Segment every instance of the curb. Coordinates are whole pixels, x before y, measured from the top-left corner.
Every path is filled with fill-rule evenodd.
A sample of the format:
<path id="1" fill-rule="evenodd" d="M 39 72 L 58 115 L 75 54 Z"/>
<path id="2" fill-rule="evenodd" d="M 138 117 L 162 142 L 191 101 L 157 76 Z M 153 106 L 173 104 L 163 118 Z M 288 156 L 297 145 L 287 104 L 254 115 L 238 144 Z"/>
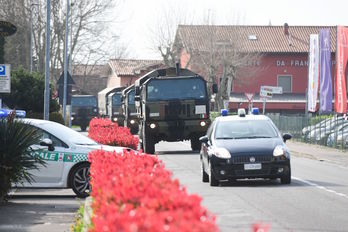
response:
<path id="1" fill-rule="evenodd" d="M 91 205 L 93 200 L 92 197 L 87 197 L 85 200 L 84 209 L 83 226 L 82 232 L 87 232 L 91 225 L 91 218 L 93 213 Z"/>

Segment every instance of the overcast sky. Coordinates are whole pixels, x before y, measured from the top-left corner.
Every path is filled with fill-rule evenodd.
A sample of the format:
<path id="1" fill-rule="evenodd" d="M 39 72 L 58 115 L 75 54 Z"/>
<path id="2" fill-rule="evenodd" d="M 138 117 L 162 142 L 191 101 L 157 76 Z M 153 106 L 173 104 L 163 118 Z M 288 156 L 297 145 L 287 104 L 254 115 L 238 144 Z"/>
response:
<path id="1" fill-rule="evenodd" d="M 163 12 L 169 12 L 174 18 L 182 17 L 189 24 L 201 24 L 207 20 L 208 16 L 211 22 L 218 25 L 232 24 L 249 25 L 282 25 L 287 22 L 291 28 L 292 25 L 348 25 L 348 0 L 123 0 L 120 7 L 119 5 L 114 13 L 120 15 L 117 26 L 115 28 L 120 34 L 120 40 L 128 45 L 130 58 L 143 59 L 149 59 L 160 58 L 158 54 L 152 49 L 153 45 L 152 38 L 154 34 L 150 31 L 155 31 L 159 21 L 165 20 Z"/>

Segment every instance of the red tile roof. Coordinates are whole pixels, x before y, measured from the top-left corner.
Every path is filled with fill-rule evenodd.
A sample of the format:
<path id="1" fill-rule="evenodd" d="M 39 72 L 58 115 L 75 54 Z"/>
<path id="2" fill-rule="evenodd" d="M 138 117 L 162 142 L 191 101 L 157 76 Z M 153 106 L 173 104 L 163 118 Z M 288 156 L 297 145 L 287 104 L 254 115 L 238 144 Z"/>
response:
<path id="1" fill-rule="evenodd" d="M 289 35 L 285 35 L 283 26 L 222 26 L 200 25 L 179 25 L 176 36 L 176 42 L 182 41 L 181 42 L 185 48 L 192 51 L 196 50 L 201 51 L 208 51 L 212 40 L 220 43 L 231 44 L 231 41 L 236 41 L 243 52 L 274 53 L 307 53 L 309 50 L 309 34 L 318 34 L 320 29 L 329 28 L 331 36 L 331 50 L 333 53 L 336 49 L 336 26 L 288 26 Z"/>
<path id="2" fill-rule="evenodd" d="M 123 59 L 114 59 L 109 61 L 109 64 L 112 70 L 119 76 L 132 76 L 140 74 L 142 70 L 143 71 L 150 69 L 154 66 L 160 65 L 164 63 L 160 60 L 143 60 Z"/>
<path id="3" fill-rule="evenodd" d="M 108 74 L 108 66 L 106 65 L 86 65 L 82 64 L 80 65 L 73 65 L 73 76 L 93 76 L 106 77 Z"/>

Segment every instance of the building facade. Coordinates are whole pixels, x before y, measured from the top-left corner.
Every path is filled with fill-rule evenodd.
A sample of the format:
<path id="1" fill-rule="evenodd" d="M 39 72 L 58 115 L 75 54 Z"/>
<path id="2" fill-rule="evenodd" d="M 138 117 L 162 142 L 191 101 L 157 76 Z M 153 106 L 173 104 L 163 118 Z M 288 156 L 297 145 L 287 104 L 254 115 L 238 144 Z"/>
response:
<path id="1" fill-rule="evenodd" d="M 282 87 L 283 94 L 275 94 L 270 98 L 266 98 L 266 111 L 270 112 L 288 114 L 301 114 L 306 112 L 306 94 L 308 83 L 308 62 L 309 40 L 310 34 L 319 34 L 320 29 L 330 28 L 332 63 L 332 80 L 334 84 L 336 40 L 336 27 L 304 26 L 289 26 L 285 23 L 284 26 L 202 26 L 182 25 L 178 27 L 174 44 L 179 48 L 181 66 L 188 67 L 204 76 L 215 75 L 217 84 L 221 85 L 221 76 L 226 74 L 228 67 L 235 73 L 233 79 L 227 88 L 230 88 L 228 106 L 233 111 L 240 107 L 248 108 L 249 102 L 246 93 L 252 94 L 253 107 L 263 108 L 263 100 L 260 96 L 260 86 L 269 86 Z M 208 69 L 214 66 L 216 70 Z"/>

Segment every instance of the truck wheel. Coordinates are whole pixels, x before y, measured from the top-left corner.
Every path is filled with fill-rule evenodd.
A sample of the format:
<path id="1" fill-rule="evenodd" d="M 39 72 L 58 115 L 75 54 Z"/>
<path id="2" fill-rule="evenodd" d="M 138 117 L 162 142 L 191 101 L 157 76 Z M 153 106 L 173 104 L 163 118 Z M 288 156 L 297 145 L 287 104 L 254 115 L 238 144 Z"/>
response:
<path id="1" fill-rule="evenodd" d="M 199 138 L 195 137 L 193 138 L 191 138 L 191 148 L 193 151 L 198 150 L 200 150 L 201 146 L 201 141 L 200 143 Z"/>
<path id="2" fill-rule="evenodd" d="M 143 132 L 143 139 L 142 137 L 144 152 L 148 154 L 154 154 L 155 150 L 155 145 L 153 141 L 153 139 L 148 136 L 147 137 L 144 129 Z"/>
<path id="3" fill-rule="evenodd" d="M 80 125 L 81 131 L 86 131 L 87 126 L 85 125 Z"/>

